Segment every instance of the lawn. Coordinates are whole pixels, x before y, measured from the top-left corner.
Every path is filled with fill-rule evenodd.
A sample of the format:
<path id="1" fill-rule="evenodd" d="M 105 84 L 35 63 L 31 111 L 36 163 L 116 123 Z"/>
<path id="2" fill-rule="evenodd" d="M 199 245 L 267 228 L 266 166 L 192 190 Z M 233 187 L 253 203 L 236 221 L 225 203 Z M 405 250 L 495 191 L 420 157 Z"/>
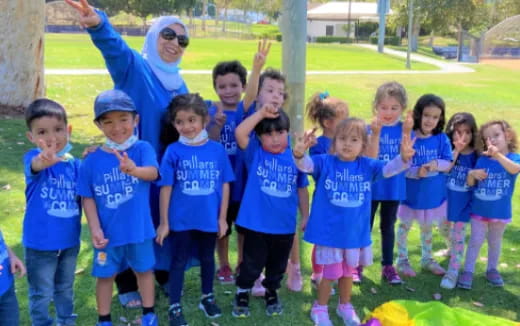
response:
<path id="1" fill-rule="evenodd" d="M 351 115 L 367 119 L 371 117 L 371 104 L 376 87 L 387 80 L 398 80 L 408 89 L 411 108 L 416 99 L 424 93 L 433 92 L 443 97 L 447 104 L 448 115 L 461 111 L 472 111 L 479 122 L 497 118 L 507 119 L 520 133 L 520 112 L 517 107 L 520 102 L 520 73 L 490 66 L 475 66 L 477 72 L 468 74 L 438 75 L 359 75 L 337 76 L 314 75 L 307 78 L 306 97 L 317 91 L 328 90 L 330 94 L 349 101 Z M 507 227 L 504 238 L 500 269 L 506 282 L 505 288 L 491 288 L 482 276 L 485 269 L 486 245 L 482 250 L 477 265 L 477 274 L 472 291 L 455 290 L 451 291 L 439 289 L 440 278 L 421 272 L 416 278 L 406 280 L 406 285 L 392 287 L 380 281 L 380 232 L 373 231 L 375 264 L 366 270 L 366 278 L 362 285 L 354 288 L 353 302 L 361 316 L 388 300 L 396 299 L 431 300 L 434 293 L 442 293 L 442 302 L 448 305 L 520 321 L 520 261 L 518 253 L 520 238 L 520 222 L 517 218 L 520 208 L 517 204 L 514 208 L 514 222 Z M 3 151 L 0 160 L 0 200 L 2 207 L 0 214 L 1 227 L 7 242 L 22 258 L 21 235 L 21 223 L 24 211 L 24 186 L 21 157 L 31 146 L 25 138 L 25 123 L 18 119 L 0 119 L 0 145 Z M 47 96 L 63 104 L 68 110 L 70 123 L 73 127 L 73 154 L 79 155 L 84 146 L 101 142 L 102 138 L 92 122 L 92 103 L 97 93 L 112 86 L 109 76 L 87 76 L 46 76 Z M 290 293 L 284 288 L 280 294 L 286 309 L 284 315 L 274 318 L 265 317 L 262 300 L 252 300 L 252 317 L 246 320 L 234 320 L 230 315 L 232 295 L 228 294 L 235 287 L 216 285 L 215 290 L 217 299 L 224 311 L 224 316 L 215 321 L 221 325 L 312 325 L 307 315 L 315 295 L 307 281 L 310 274 L 310 246 L 303 242 L 301 255 L 305 285 L 302 293 Z M 68 36 L 69 40 L 63 35 L 48 35 L 46 47 L 47 67 L 60 68 L 70 67 L 103 68 L 102 62 L 95 50 L 80 36 Z M 79 315 L 78 325 L 92 325 L 96 322 L 94 287 L 94 279 L 90 274 L 92 250 L 86 225 L 84 225 L 76 282 L 76 311 Z M 349 63 L 357 68 L 372 65 L 385 67 L 388 57 L 365 52 L 365 57 L 358 57 L 359 53 L 349 51 L 351 47 L 321 45 L 310 48 L 308 55 L 308 69 L 332 69 L 331 65 L 344 65 L 346 70 Z M 254 42 L 216 41 L 204 40 L 204 47 L 193 47 L 183 62 L 186 69 L 209 69 L 216 59 L 233 58 L 237 47 L 241 48 L 239 59 L 249 65 L 255 46 Z M 183 301 L 186 316 L 191 325 L 206 325 L 210 324 L 196 307 L 199 296 L 198 269 L 191 269 L 186 279 Z M 186 75 L 185 79 L 191 90 L 211 99 L 215 98 L 209 75 Z M 17 291 L 22 313 L 22 325 L 29 325 L 26 279 L 17 280 Z M 417 226 L 410 234 L 411 263 L 418 267 L 420 251 Z M 121 310 L 114 294 L 113 308 L 113 320 L 117 321 L 121 316 L 131 321 L 139 312 Z M 167 300 L 161 296 L 158 302 L 162 325 L 166 323 Z M 279 68 L 279 44 L 275 45 L 268 64 Z M 441 238 L 435 233 L 434 251 L 445 248 Z M 219 43 L 219 54 L 209 51 L 211 42 Z M 132 39 L 132 46 L 140 47 L 141 39 Z M 520 194 L 517 189 L 513 202 L 519 204 Z M 235 247 L 232 243 L 232 262 L 235 258 Z M 339 320 L 332 313 L 334 323 L 339 326 Z M 58 60 L 59 53 L 66 56 L 66 60 Z M 484 305 L 478 308 L 472 302 L 479 302 Z M 335 299 L 331 299 L 331 306 L 335 307 Z M 344 55 L 345 59 L 339 59 L 338 53 Z M 316 68 L 319 63 L 327 68 Z M 77 43 L 68 44 L 78 38 Z M 416 289 L 412 293 L 407 288 Z M 196 55 L 201 59 L 192 59 Z"/>
<path id="2" fill-rule="evenodd" d="M 405 70 L 405 60 L 387 55 L 379 55 L 370 50 L 350 45 L 328 44 L 308 44 L 307 59 L 307 70 Z M 202 69 L 211 70 L 218 61 L 238 59 L 249 68 L 257 48 L 257 41 L 234 40 L 228 39 L 212 39 L 194 38 L 190 43 L 181 65 L 182 69 Z M 45 53 L 45 68 L 105 68 L 103 59 L 86 34 L 46 34 Z M 273 42 L 270 54 L 266 66 L 281 67 L 281 42 Z M 131 47 L 140 51 L 144 37 L 124 37 Z M 428 64 L 413 62 L 413 69 L 418 70 L 437 70 L 438 68 Z"/>

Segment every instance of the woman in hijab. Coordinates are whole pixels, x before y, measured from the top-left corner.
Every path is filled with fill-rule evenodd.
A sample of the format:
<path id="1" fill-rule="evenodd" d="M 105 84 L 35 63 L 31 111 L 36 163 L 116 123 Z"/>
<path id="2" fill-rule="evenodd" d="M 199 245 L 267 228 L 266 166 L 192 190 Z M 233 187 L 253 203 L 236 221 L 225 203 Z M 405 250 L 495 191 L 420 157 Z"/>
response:
<path id="1" fill-rule="evenodd" d="M 147 141 L 152 144 L 160 161 L 164 148 L 160 140 L 161 121 L 172 98 L 180 94 L 188 93 L 187 87 L 179 72 L 179 64 L 189 41 L 187 27 L 178 19 L 171 16 L 164 16 L 157 19 L 150 28 L 146 35 L 144 46 L 141 54 L 129 47 L 118 32 L 112 27 L 105 13 L 90 6 L 86 0 L 75 1 L 71 0 L 64 0 L 80 14 L 79 22 L 88 31 L 95 46 L 99 49 L 105 60 L 106 66 L 114 83 L 114 88 L 122 90 L 130 96 L 134 102 L 140 117 L 137 133 L 140 139 Z M 116 280 L 121 304 L 129 308 L 140 307 L 140 300 L 135 277 L 130 269 L 117 275 Z M 162 248 L 156 248 L 156 277 L 158 282 L 163 285 L 167 282 L 170 259 L 169 254 L 169 243 L 164 243 Z M 159 222 L 159 188 L 151 186 L 150 205 L 155 224 Z"/>

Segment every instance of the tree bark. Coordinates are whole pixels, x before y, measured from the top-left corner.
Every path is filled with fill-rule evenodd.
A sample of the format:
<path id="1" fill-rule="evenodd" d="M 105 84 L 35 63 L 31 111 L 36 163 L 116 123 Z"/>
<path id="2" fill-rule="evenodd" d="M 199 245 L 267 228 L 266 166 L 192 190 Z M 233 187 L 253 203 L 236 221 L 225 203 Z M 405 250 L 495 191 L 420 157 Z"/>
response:
<path id="1" fill-rule="evenodd" d="M 44 96 L 44 69 L 43 65 L 44 43 L 45 11 L 45 1 L 22 1 L 0 0 L 0 19 L 1 23 L 0 31 L 0 114 L 23 113 L 24 109 L 35 99 Z"/>

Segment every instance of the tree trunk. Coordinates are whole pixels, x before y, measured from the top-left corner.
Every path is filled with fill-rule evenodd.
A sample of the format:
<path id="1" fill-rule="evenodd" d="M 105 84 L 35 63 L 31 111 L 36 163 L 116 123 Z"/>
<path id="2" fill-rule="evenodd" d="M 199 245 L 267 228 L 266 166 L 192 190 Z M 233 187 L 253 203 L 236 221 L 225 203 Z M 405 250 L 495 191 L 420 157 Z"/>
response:
<path id="1" fill-rule="evenodd" d="M 207 0 L 203 0 L 202 5 L 202 25 L 201 27 L 203 32 L 207 31 L 206 30 L 206 25 L 207 7 Z"/>
<path id="2" fill-rule="evenodd" d="M 434 43 L 434 39 L 435 35 L 434 36 L 434 31 L 433 28 L 430 34 L 429 47 L 433 47 Z"/>
<path id="3" fill-rule="evenodd" d="M 0 114 L 20 114 L 35 99 L 44 96 L 44 72 L 43 68 L 45 12 L 45 1 L 22 1 L 0 0 L 0 17 L 1 25 L 0 50 Z"/>
<path id="4" fill-rule="evenodd" d="M 417 52 L 418 50 L 419 36 L 421 23 L 417 21 L 419 20 L 417 19 L 415 19 L 413 26 L 413 30 L 411 39 L 412 41 L 412 50 L 413 52 Z"/>
<path id="5" fill-rule="evenodd" d="M 228 18 L 227 15 L 228 6 L 226 5 L 224 9 L 224 18 L 222 24 L 222 32 L 226 32 L 226 23 Z"/>

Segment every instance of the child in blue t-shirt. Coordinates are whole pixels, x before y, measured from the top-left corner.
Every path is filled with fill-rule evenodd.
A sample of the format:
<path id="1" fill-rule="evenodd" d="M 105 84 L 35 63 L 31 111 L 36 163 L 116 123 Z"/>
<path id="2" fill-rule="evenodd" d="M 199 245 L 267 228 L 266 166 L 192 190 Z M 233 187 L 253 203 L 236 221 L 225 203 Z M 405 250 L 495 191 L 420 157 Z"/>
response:
<path id="1" fill-rule="evenodd" d="M 53 318 L 49 316 L 49 304 L 54 301 L 57 323 L 64 325 L 75 325 L 75 321 L 73 293 L 76 263 L 80 245 L 81 210 L 76 188 L 80 162 L 69 154 L 71 147 L 69 141 L 71 129 L 67 124 L 66 110 L 58 103 L 48 99 L 38 99 L 30 104 L 25 113 L 26 124 L 29 129 L 26 137 L 38 147 L 26 153 L 23 160 L 26 185 L 26 208 L 23 226 L 23 244 L 25 248 L 25 258 L 27 269 L 29 289 L 29 310 L 33 325 L 49 325 L 53 323 Z"/>
<path id="2" fill-rule="evenodd" d="M 140 322 L 144 325 L 157 325 L 157 318 L 154 311 L 154 289 L 153 268 L 155 263 L 153 241 L 155 234 L 149 204 L 149 190 L 151 182 L 158 178 L 158 166 L 154 150 L 148 142 L 138 140 L 134 133 L 139 117 L 133 102 L 127 94 L 119 90 L 110 90 L 99 93 L 94 104 L 95 123 L 106 137 L 105 144 L 89 154 L 81 165 L 78 192 L 81 196 L 91 235 L 94 251 L 93 268 L 92 273 L 97 279 L 96 292 L 98 315 L 98 326 L 108 326 L 112 325 L 110 312 L 114 279 L 122 266 L 130 266 L 136 275 L 142 300 L 143 314 Z"/>
<path id="3" fill-rule="evenodd" d="M 169 315 L 171 325 L 188 325 L 182 313 L 181 300 L 185 268 L 193 247 L 197 247 L 201 270 L 202 295 L 199 307 L 208 318 L 218 318 L 222 313 L 216 303 L 213 291 L 213 279 L 215 272 L 214 252 L 217 238 L 224 236 L 227 231 L 226 217 L 229 197 L 229 184 L 234 178 L 233 171 L 224 147 L 219 143 L 208 139 L 208 134 L 205 129 L 209 117 L 205 103 L 198 94 L 185 94 L 174 97 L 168 109 L 167 119 L 179 134 L 178 141 L 168 146 L 161 162 L 160 197 L 160 212 L 161 220 L 157 233 L 156 241 L 161 245 L 169 233 L 172 250 L 172 262 L 170 270 Z"/>
<path id="4" fill-rule="evenodd" d="M 306 187 L 308 183 L 304 174 L 297 171 L 288 144 L 289 118 L 283 110 L 266 103 L 263 107 L 244 120 L 236 129 L 236 139 L 239 146 L 243 150 L 248 173 L 246 187 L 236 223 L 243 229 L 244 235 L 243 257 L 236 283 L 237 288 L 232 315 L 236 317 L 249 317 L 249 292 L 265 267 L 266 276 L 262 283 L 265 288 L 266 313 L 271 316 L 281 314 L 283 309 L 277 294 L 282 279 L 287 266 L 296 227 L 299 188 Z"/>
<path id="5" fill-rule="evenodd" d="M 304 240 L 316 245 L 316 262 L 324 265 L 323 276 L 318 287 L 318 298 L 311 310 L 311 318 L 316 325 L 331 325 L 327 305 L 329 300 L 332 282 L 337 280 L 340 294 L 339 304 L 336 311 L 346 325 L 359 324 L 359 319 L 350 301 L 353 281 L 353 271 L 360 265 L 371 265 L 372 255 L 370 233 L 370 212 L 373 182 L 384 177 L 390 177 L 404 170 L 414 153 L 413 144 L 409 136 L 404 136 L 400 150 L 401 154 L 389 162 L 361 156 L 369 144 L 366 125 L 361 119 L 349 118 L 339 123 L 336 129 L 331 146 L 331 154 L 304 156 L 305 151 L 314 141 L 313 132 L 308 133 L 294 145 L 293 154 L 299 169 L 312 174 L 316 182 L 316 190 L 314 194 L 310 216 L 307 223 L 303 223 L 305 230 Z"/>
<path id="6" fill-rule="evenodd" d="M 494 286 L 502 287 L 505 283 L 497 269 L 501 248 L 503 234 L 507 225 L 512 222 L 512 199 L 516 179 L 520 169 L 520 156 L 516 151 L 518 147 L 516 134 L 508 122 L 501 120 L 493 120 L 480 127 L 479 138 L 482 154 L 478 159 L 474 169 L 468 173 L 467 182 L 469 186 L 475 186 L 471 206 L 471 235 L 466 253 L 464 269 L 458 280 L 457 286 L 466 289 L 471 289 L 476 259 L 483 243 L 487 238 L 488 246 L 488 253 L 486 279 Z"/>
<path id="7" fill-rule="evenodd" d="M 19 310 L 18 303 L 15 291 L 15 286 L 13 276 L 15 273 L 19 273 L 19 277 L 25 276 L 26 270 L 24 264 L 6 244 L 0 229 L 0 326 L 19 326 Z"/>
<path id="8" fill-rule="evenodd" d="M 338 98 L 330 96 L 327 91 L 319 93 L 315 93 L 306 105 L 306 110 L 309 120 L 315 125 L 319 126 L 322 130 L 322 135 L 316 138 L 317 143 L 309 148 L 309 153 L 311 156 L 329 153 L 330 147 L 337 125 L 349 115 L 348 104 L 344 101 Z M 323 269 L 323 265 L 316 264 L 315 253 L 316 246 L 313 246 L 311 260 L 312 265 L 311 284 L 316 288 L 322 277 Z"/>
<path id="9" fill-rule="evenodd" d="M 397 217 L 397 211 L 400 201 L 406 198 L 406 189 L 404 172 L 389 178 L 385 178 L 374 183 L 373 188 L 371 211 L 371 230 L 373 229 L 376 212 L 379 206 L 379 226 L 381 237 L 381 252 L 382 278 L 390 284 L 401 284 L 401 279 L 393 266 L 395 235 L 395 224 Z M 413 119 L 409 113 L 404 121 L 400 120 L 407 105 L 407 94 L 405 88 L 400 84 L 394 81 L 385 83 L 378 87 L 373 104 L 373 111 L 381 126 L 379 137 L 379 146 L 378 160 L 388 162 L 400 154 L 401 139 L 404 134 L 409 136 L 413 126 Z M 355 284 L 357 278 L 359 283 L 362 279 L 362 265 L 353 276 Z"/>
<path id="10" fill-rule="evenodd" d="M 446 133 L 451 143 L 453 150 L 453 161 L 450 168 L 447 172 L 447 217 L 449 228 L 449 233 L 448 237 L 450 242 L 449 251 L 450 256 L 449 267 L 440 284 L 441 288 L 452 289 L 456 286 L 457 279 L 464 253 L 465 241 L 465 228 L 470 219 L 470 210 L 472 193 L 471 189 L 466 182 L 468 172 L 473 169 L 477 160 L 477 155 L 475 151 L 475 144 L 477 140 L 478 129 L 475 119 L 471 113 L 462 112 L 454 114 L 447 123 L 446 129 Z"/>
<path id="11" fill-rule="evenodd" d="M 397 264 L 398 271 L 405 276 L 415 276 L 416 274 L 409 262 L 407 241 L 409 231 L 414 220 L 418 221 L 420 227 L 421 249 L 422 253 L 420 266 L 436 275 L 443 275 L 446 271 L 432 258 L 432 231 L 433 225 L 443 223 L 446 218 L 446 175 L 439 172 L 445 172 L 450 168 L 452 159 L 451 145 L 449 139 L 443 131 L 445 122 L 445 104 L 441 98 L 432 94 L 426 94 L 419 98 L 413 110 L 413 129 L 416 140 L 414 146 L 415 154 L 412 160 L 412 167 L 406 172 L 406 198 L 401 202 L 397 213 L 400 221 L 397 234 L 398 255 Z"/>
<path id="12" fill-rule="evenodd" d="M 209 134 L 209 138 L 220 142 L 224 147 L 236 176 L 245 176 L 243 160 L 237 148 L 235 137 L 235 131 L 237 123 L 236 114 L 236 110 L 246 86 L 247 70 L 240 62 L 236 61 L 227 61 L 218 63 L 213 70 L 213 86 L 221 102 L 212 102 L 208 110 L 210 118 L 210 122 L 207 128 Z M 217 278 L 221 284 L 231 284 L 235 281 L 229 260 L 229 237 L 232 232 L 232 226 L 236 219 L 242 196 L 245 181 L 243 177 L 239 179 L 236 177 L 234 182 L 230 183 L 230 197 L 227 214 L 227 218 L 228 230 L 223 238 L 217 240 L 217 253 L 219 261 L 219 267 L 217 270 Z M 237 266 L 240 265 L 243 240 L 243 237 L 237 228 Z"/>

